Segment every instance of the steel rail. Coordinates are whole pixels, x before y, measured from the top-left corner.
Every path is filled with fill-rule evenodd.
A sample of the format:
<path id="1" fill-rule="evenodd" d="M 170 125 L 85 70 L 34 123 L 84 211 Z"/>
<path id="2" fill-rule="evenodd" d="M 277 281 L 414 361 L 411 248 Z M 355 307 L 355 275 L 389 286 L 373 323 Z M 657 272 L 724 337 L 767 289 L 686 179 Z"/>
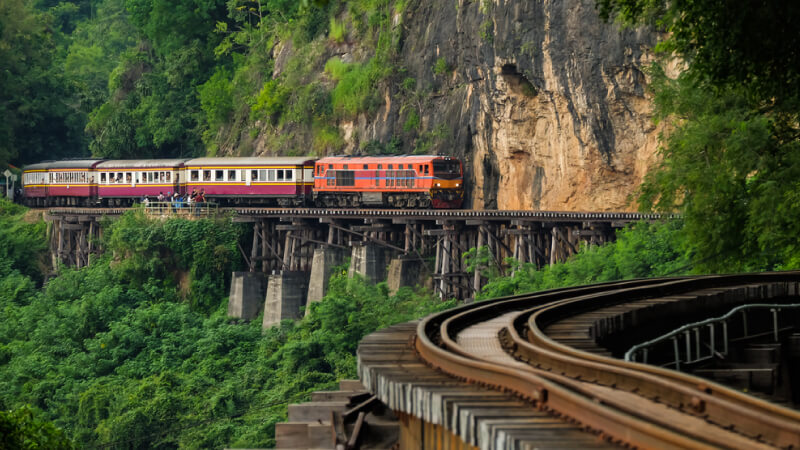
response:
<path id="1" fill-rule="evenodd" d="M 561 385 L 572 390 L 574 394 L 591 399 L 595 402 L 603 404 L 626 415 L 634 417 L 643 423 L 648 423 L 666 430 L 660 433 L 671 432 L 694 439 L 693 446 L 702 443 L 721 448 L 758 448 L 758 444 L 744 437 L 725 432 L 717 433 L 710 433 L 705 429 L 682 427 L 683 424 L 674 422 L 672 416 L 653 414 L 653 409 L 649 409 L 640 404 L 632 404 L 624 399 L 612 394 L 595 392 L 585 381 L 558 374 L 529 365 L 525 369 L 533 374 Z M 450 317 L 440 324 L 442 347 L 467 358 L 478 359 L 456 342 L 457 333 L 452 333 L 451 329 L 464 328 L 458 323 L 465 320 L 469 322 L 474 320 L 468 316 L 477 313 L 473 309 Z M 504 341 L 503 331 L 507 330 L 515 318 L 511 318 L 509 322 L 501 331 L 500 341 Z M 574 410 L 560 412 L 572 417 L 576 415 Z M 544 308 L 544 304 L 533 309 Z"/>
<path id="2" fill-rule="evenodd" d="M 603 221 L 625 221 L 673 219 L 681 216 L 674 214 L 667 215 L 654 213 L 616 212 L 548 211 L 514 210 L 472 210 L 460 209 L 456 210 L 442 209 L 437 210 L 411 209 L 344 209 L 297 207 L 254 207 L 226 206 L 220 207 L 220 211 L 233 211 L 242 216 L 282 217 L 288 215 L 312 218 L 327 217 L 362 218 L 391 217 L 418 218 L 422 219 L 436 218 L 500 220 L 507 219 L 523 219 L 544 222 L 552 221 L 575 222 L 598 220 Z M 92 215 L 103 214 L 118 215 L 133 208 L 127 207 L 107 207 L 103 208 L 77 207 L 48 207 L 44 208 L 32 208 L 46 211 L 56 215 Z"/>
<path id="3" fill-rule="evenodd" d="M 542 302 L 554 301 L 572 295 L 605 289 L 620 283 L 609 283 L 602 286 L 595 286 L 557 290 L 537 295 L 506 298 L 482 304 L 477 304 L 432 316 L 422 321 L 418 326 L 415 346 L 421 357 L 430 364 L 447 373 L 470 381 L 512 391 L 543 408 L 550 409 L 578 421 L 587 427 L 612 437 L 619 442 L 637 446 L 662 448 L 713 447 L 688 437 L 680 430 L 667 429 L 632 413 L 629 409 L 610 408 L 607 404 L 599 403 L 597 397 L 583 390 L 578 382 L 552 374 L 544 376 L 541 372 L 522 370 L 471 358 L 456 350 L 458 346 L 452 340 L 449 326 L 458 323 L 453 330 L 464 326 L 463 320 L 468 316 L 496 316 L 498 311 L 507 311 L 532 300 Z M 654 280 L 640 280 L 621 284 L 652 284 Z M 441 341 L 438 345 L 433 341 Z M 475 320 L 471 317 L 467 321 Z"/>
<path id="4" fill-rule="evenodd" d="M 527 320 L 527 341 L 521 337 L 519 319 L 508 330 L 509 335 L 519 353 L 539 367 L 622 389 L 660 400 L 703 417 L 712 422 L 725 426 L 734 426 L 739 432 L 781 446 L 800 446 L 800 413 L 746 395 L 704 379 L 661 368 L 609 358 L 575 349 L 549 338 L 542 330 L 543 324 L 553 322 L 556 317 L 563 317 L 590 302 L 597 308 L 618 303 L 622 296 L 632 300 L 678 293 L 673 288 L 682 286 L 684 292 L 754 283 L 796 282 L 800 279 L 800 273 L 789 273 L 728 276 L 687 280 L 668 286 L 647 286 L 615 292 L 589 295 L 541 307 L 531 311 Z"/>

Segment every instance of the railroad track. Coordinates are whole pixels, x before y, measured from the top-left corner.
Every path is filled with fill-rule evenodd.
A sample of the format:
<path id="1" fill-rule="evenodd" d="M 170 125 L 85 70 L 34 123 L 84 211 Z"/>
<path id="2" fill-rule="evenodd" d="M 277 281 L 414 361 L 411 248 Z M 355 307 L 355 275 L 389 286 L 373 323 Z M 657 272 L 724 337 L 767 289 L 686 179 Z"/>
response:
<path id="1" fill-rule="evenodd" d="M 433 209 L 402 209 L 350 208 L 338 209 L 330 208 L 288 207 L 256 207 L 220 206 L 218 211 L 234 211 L 241 216 L 317 218 L 323 217 L 382 218 L 400 217 L 408 218 L 479 219 L 483 220 L 520 219 L 535 221 L 586 221 L 597 220 L 629 222 L 641 220 L 655 220 L 676 218 L 680 215 L 647 214 L 631 212 L 583 212 L 561 211 L 499 210 Z M 49 207 L 47 208 L 32 208 L 58 215 L 120 215 L 132 208 L 126 207 L 108 207 L 98 208 L 76 207 Z"/>
<path id="2" fill-rule="evenodd" d="M 602 345 L 625 333 L 660 332 L 658 323 L 686 315 L 701 315 L 763 300 L 775 303 L 798 303 L 800 272 L 639 280 L 563 289 L 472 304 L 434 315 L 414 324 L 404 324 L 366 337 L 359 348 L 360 376 L 364 385 L 394 410 L 408 415 L 406 423 L 420 422 L 419 429 L 437 438 L 420 447 L 441 448 L 441 439 L 457 437 L 470 448 L 523 448 L 603 446 L 612 444 L 648 448 L 800 448 L 800 413 L 691 375 L 650 365 L 623 361 L 614 355 L 619 351 Z M 408 439 L 426 440 L 409 431 Z"/>

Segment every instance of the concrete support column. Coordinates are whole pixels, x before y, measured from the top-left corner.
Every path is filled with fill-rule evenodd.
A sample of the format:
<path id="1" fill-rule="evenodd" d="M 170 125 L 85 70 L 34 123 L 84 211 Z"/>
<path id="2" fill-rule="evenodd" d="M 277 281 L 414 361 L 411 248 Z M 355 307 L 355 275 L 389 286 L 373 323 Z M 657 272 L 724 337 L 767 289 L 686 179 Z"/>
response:
<path id="1" fill-rule="evenodd" d="M 390 294 L 396 293 L 400 287 L 410 286 L 412 287 L 424 283 L 423 261 L 416 257 L 401 257 L 390 260 L 387 282 Z"/>
<path id="2" fill-rule="evenodd" d="M 354 243 L 351 257 L 351 261 L 348 275 L 351 277 L 356 273 L 361 275 L 371 282 L 375 283 L 385 281 L 387 273 L 386 268 L 389 261 L 392 256 L 390 250 L 385 247 L 375 244 L 363 243 Z"/>
<path id="3" fill-rule="evenodd" d="M 329 279 L 335 266 L 342 265 L 347 255 L 345 249 L 337 247 L 321 247 L 314 250 L 313 259 L 310 275 L 310 280 L 308 288 L 307 300 L 308 304 L 319 301 L 322 299 L 327 291 Z"/>
<path id="4" fill-rule="evenodd" d="M 309 280 L 309 272 L 297 272 L 283 271 L 277 274 L 269 275 L 267 291 L 264 306 L 264 314 L 262 324 L 262 329 L 267 329 L 285 319 L 302 319 L 301 308 L 305 306 Z"/>
<path id="5" fill-rule="evenodd" d="M 263 300 L 265 296 L 267 279 L 265 273 L 255 272 L 233 272 L 232 276 L 227 315 L 249 321 L 255 318 L 261 310 Z"/>

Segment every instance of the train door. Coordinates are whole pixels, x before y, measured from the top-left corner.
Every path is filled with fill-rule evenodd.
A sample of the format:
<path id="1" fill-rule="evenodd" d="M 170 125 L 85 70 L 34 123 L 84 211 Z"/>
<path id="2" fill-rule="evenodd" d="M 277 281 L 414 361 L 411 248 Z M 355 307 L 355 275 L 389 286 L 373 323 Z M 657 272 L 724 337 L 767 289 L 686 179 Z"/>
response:
<path id="1" fill-rule="evenodd" d="M 178 193 L 179 196 L 182 196 L 183 194 L 180 189 L 180 171 L 175 170 L 173 180 L 173 185 L 172 192 L 174 193 Z"/>
<path id="2" fill-rule="evenodd" d="M 89 192 L 90 202 L 95 203 L 97 199 L 98 195 L 97 173 L 89 171 Z"/>

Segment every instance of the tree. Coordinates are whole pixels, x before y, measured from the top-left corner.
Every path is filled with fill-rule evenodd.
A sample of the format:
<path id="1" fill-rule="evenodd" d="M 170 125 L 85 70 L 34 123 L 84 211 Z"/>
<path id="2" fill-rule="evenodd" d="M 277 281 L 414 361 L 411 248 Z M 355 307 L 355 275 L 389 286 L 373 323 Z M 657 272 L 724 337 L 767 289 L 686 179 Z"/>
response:
<path id="1" fill-rule="evenodd" d="M 628 24 L 650 24 L 670 34 L 659 44 L 662 50 L 675 53 L 688 60 L 692 71 L 703 75 L 714 85 L 742 86 L 760 102 L 781 104 L 788 102 L 787 107 L 797 107 L 793 102 L 800 94 L 800 35 L 797 31 L 797 24 L 800 20 L 800 3 L 793 0 L 778 0 L 766 2 L 755 0 L 739 0 L 723 2 L 712 0 L 596 0 L 601 16 L 607 18 L 614 16 Z"/>
<path id="2" fill-rule="evenodd" d="M 75 448 L 62 431 L 50 423 L 38 419 L 30 408 L 25 407 L 12 411 L 0 411 L 0 432 L 3 448 L 14 449 L 40 449 L 68 450 Z"/>
<path id="3" fill-rule="evenodd" d="M 63 75 L 58 63 L 57 50 L 51 30 L 52 18 L 49 14 L 34 11 L 29 0 L 4 0 L 0 5 L 0 165 L 9 162 L 20 164 L 71 154 L 80 154 L 84 146 L 82 116 L 76 115 L 72 103 L 74 91 Z"/>
<path id="4" fill-rule="evenodd" d="M 685 214 L 686 230 L 699 267 L 714 271 L 749 270 L 799 267 L 800 261 L 796 237 L 800 228 L 790 217 L 799 212 L 796 200 L 800 195 L 800 154 L 800 55 L 797 51 L 800 39 L 794 24 L 800 20 L 800 4 L 790 1 L 762 2 L 739 0 L 734 2 L 638 0 L 598 0 L 598 6 L 603 17 L 615 16 L 626 24 L 650 24 L 667 33 L 658 46 L 662 59 L 679 57 L 689 66 L 677 79 L 669 79 L 657 65 L 651 71 L 657 119 L 665 122 L 661 164 L 647 175 L 640 199 L 643 208 L 667 211 L 680 210 Z"/>

